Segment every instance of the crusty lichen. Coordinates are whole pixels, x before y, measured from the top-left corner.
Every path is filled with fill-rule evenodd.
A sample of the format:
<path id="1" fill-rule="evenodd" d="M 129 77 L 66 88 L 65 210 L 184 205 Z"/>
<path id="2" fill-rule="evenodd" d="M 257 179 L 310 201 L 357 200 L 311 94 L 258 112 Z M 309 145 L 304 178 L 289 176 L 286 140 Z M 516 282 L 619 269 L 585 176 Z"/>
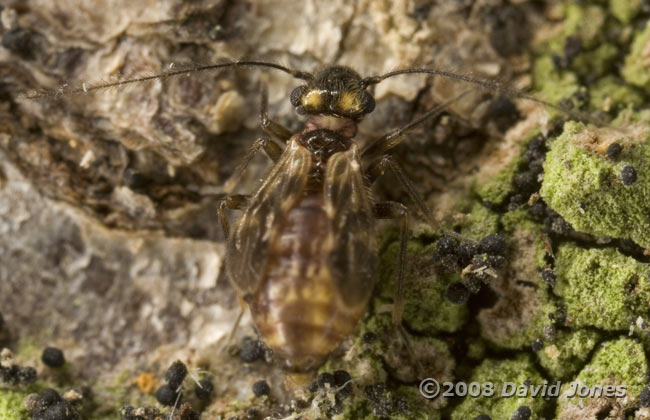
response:
<path id="1" fill-rule="evenodd" d="M 571 388 L 572 384 L 567 382 L 562 385 L 562 390 L 558 401 L 557 420 L 596 419 L 599 413 L 622 412 L 638 404 L 639 395 L 646 382 L 645 376 L 648 368 L 646 356 L 641 345 L 630 338 L 621 338 L 603 343 L 589 362 L 572 381 L 573 382 L 591 387 L 598 385 L 622 386 L 626 388 L 622 396 L 609 398 L 603 396 L 594 398 L 569 397 L 572 393 Z M 625 418 L 620 415 L 613 418 Z"/>
<path id="2" fill-rule="evenodd" d="M 622 75 L 626 81 L 632 84 L 646 89 L 650 89 L 650 65 L 648 62 L 648 45 L 650 45 L 650 22 L 648 22 L 643 31 L 636 33 L 632 43 L 630 52 L 625 58 L 625 64 L 621 71 Z"/>
<path id="3" fill-rule="evenodd" d="M 529 384 L 540 385 L 544 383 L 544 379 L 535 368 L 533 363 L 528 355 L 521 354 L 507 360 L 486 359 L 475 369 L 471 377 L 467 382 L 490 383 L 494 384 L 495 395 L 491 397 L 480 396 L 476 398 L 466 397 L 459 406 L 454 409 L 451 415 L 452 420 L 464 420 L 473 419 L 482 414 L 487 414 L 493 419 L 509 419 L 520 406 L 528 406 L 532 413 L 530 420 L 536 420 L 542 417 L 542 413 L 547 403 L 544 399 L 540 398 L 514 396 L 505 398 L 501 397 L 504 382 L 511 382 L 518 385 Z"/>
<path id="4" fill-rule="evenodd" d="M 467 306 L 453 304 L 444 298 L 447 285 L 458 280 L 455 275 L 440 276 L 435 274 L 431 269 L 434 245 L 423 246 L 420 242 L 411 239 L 408 243 L 408 261 L 406 271 L 406 283 L 403 290 L 404 306 L 404 313 L 403 317 L 406 324 L 415 331 L 431 333 L 442 331 L 447 332 L 457 332 L 466 321 L 468 316 Z M 379 295 L 393 300 L 395 284 L 397 278 L 397 269 L 399 246 L 399 242 L 394 242 L 381 254 L 382 262 L 380 283 L 378 287 Z"/>
<path id="5" fill-rule="evenodd" d="M 552 142 L 544 164 L 544 177 L 541 194 L 545 201 L 577 230 L 599 236 L 608 236 L 631 239 L 643 247 L 650 248 L 650 148 L 650 130 L 640 124 L 620 130 L 605 128 L 587 128 L 581 123 L 567 122 L 561 135 Z M 637 179 L 632 185 L 624 185 L 621 179 L 621 169 L 626 166 L 631 166 L 636 169 Z M 615 142 L 619 143 L 623 148 L 620 158 L 615 160 L 608 159 L 606 151 L 609 145 Z"/>
<path id="6" fill-rule="evenodd" d="M 650 319 L 650 278 L 650 266 L 623 255 L 615 249 L 608 248 L 600 249 L 585 249 L 572 244 L 564 244 L 557 250 L 556 259 L 557 283 L 553 291 L 564 300 L 567 310 L 567 324 L 573 327 L 595 327 L 610 331 L 627 330 L 631 321 L 640 316 Z"/>
<path id="7" fill-rule="evenodd" d="M 13 389 L 6 389 L 0 388 L 0 419 L 5 420 L 29 420 L 30 418 L 29 414 L 25 408 L 24 404 L 24 400 L 28 393 Z"/>
<path id="8" fill-rule="evenodd" d="M 552 379 L 558 380 L 562 380 L 566 379 L 578 371 L 588 359 L 589 355 L 601 336 L 600 332 L 596 330 L 582 329 L 567 331 L 559 331 L 551 341 L 543 345 L 542 349 L 536 353 L 540 363 L 550 375 Z"/>

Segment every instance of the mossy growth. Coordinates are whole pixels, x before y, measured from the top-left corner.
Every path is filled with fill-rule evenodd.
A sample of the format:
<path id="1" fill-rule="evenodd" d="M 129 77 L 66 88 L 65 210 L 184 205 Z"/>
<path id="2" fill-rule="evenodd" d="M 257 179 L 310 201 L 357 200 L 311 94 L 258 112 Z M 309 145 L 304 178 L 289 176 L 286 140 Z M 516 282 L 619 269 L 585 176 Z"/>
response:
<path id="1" fill-rule="evenodd" d="M 537 354 L 540 363 L 551 376 L 555 380 L 563 380 L 568 378 L 577 372 L 583 366 L 595 345 L 597 344 L 602 334 L 595 330 L 580 329 L 572 331 L 558 331 L 553 340 L 545 344 Z"/>
<path id="2" fill-rule="evenodd" d="M 643 4 L 642 0 L 609 0 L 609 7 L 611 14 L 617 18 L 621 23 L 627 24 L 631 22 L 638 14 L 641 10 Z"/>
<path id="3" fill-rule="evenodd" d="M 582 4 L 570 2 L 566 4 L 565 14 L 564 29 L 563 33 L 564 37 L 575 36 L 580 38 L 584 48 L 589 49 L 593 48 L 601 44 L 605 34 L 602 30 L 606 22 L 607 15 L 605 9 L 598 5 L 592 4 Z"/>
<path id="4" fill-rule="evenodd" d="M 536 59 L 533 65 L 533 75 L 534 85 L 539 95 L 548 102 L 557 104 L 566 99 L 570 98 L 582 89 L 576 75 L 569 71 L 564 71 L 558 70 L 553 60 L 552 55 L 546 54 Z M 564 114 L 557 110 L 548 108 L 549 118 L 551 120 L 559 116 L 564 118 Z"/>
<path id="5" fill-rule="evenodd" d="M 498 233 L 499 229 L 499 215 L 478 202 L 474 201 L 466 206 L 461 207 L 458 214 L 460 218 L 455 226 L 460 228 L 460 233 L 466 238 L 478 241 L 491 234 Z"/>
<path id="6" fill-rule="evenodd" d="M 319 373 L 336 371 L 341 369 L 347 371 L 355 381 L 356 385 L 372 384 L 386 381 L 388 376 L 382 357 L 387 352 L 387 340 L 394 330 L 389 312 L 375 313 L 381 304 L 375 301 L 368 317 L 361 322 L 359 330 L 350 349 L 344 357 L 330 357 L 326 363 L 319 369 Z"/>
<path id="7" fill-rule="evenodd" d="M 454 275 L 440 276 L 431 271 L 431 259 L 435 248 L 434 244 L 425 246 L 419 241 L 408 241 L 406 275 L 405 284 L 403 289 L 404 307 L 403 318 L 408 327 L 418 332 L 434 333 L 438 331 L 451 332 L 458 331 L 466 321 L 468 316 L 468 310 L 466 306 L 453 304 L 444 297 L 449 284 L 460 279 Z M 385 249 L 381 256 L 380 279 L 377 296 L 387 301 L 393 301 L 395 285 L 397 278 L 397 266 L 399 250 L 399 242 L 394 242 Z"/>
<path id="8" fill-rule="evenodd" d="M 644 30 L 636 34 L 632 42 L 630 53 L 625 57 L 625 64 L 621 72 L 622 75 L 626 81 L 632 84 L 646 89 L 650 89 L 650 66 L 647 59 L 647 50 L 650 44 L 650 22 L 648 22 Z"/>
<path id="9" fill-rule="evenodd" d="M 572 244 L 561 245 L 556 254 L 557 283 L 554 290 L 557 295 L 562 297 L 567 309 L 567 324 L 576 327 L 592 326 L 606 330 L 628 330 L 631 320 L 641 316 L 647 319 L 650 317 L 650 308 L 647 303 L 650 299 L 650 265 L 641 263 L 632 258 L 623 255 L 615 249 L 584 249 Z"/>
<path id="10" fill-rule="evenodd" d="M 484 396 L 464 398 L 461 404 L 455 407 L 451 415 L 452 420 L 464 420 L 473 419 L 481 414 L 486 414 L 493 419 L 510 419 L 513 413 L 521 406 L 528 406 L 532 413 L 531 420 L 541 419 L 546 403 L 543 398 L 534 398 L 530 396 L 514 396 L 506 398 L 500 397 L 504 382 L 510 382 L 519 386 L 526 383 L 534 385 L 543 385 L 544 379 L 536 369 L 530 357 L 523 354 L 508 360 L 500 360 L 486 359 L 475 369 L 468 383 L 474 382 L 483 383 L 489 382 L 494 384 L 494 395 L 490 397 Z"/>
<path id="11" fill-rule="evenodd" d="M 373 401 L 365 396 L 360 395 L 356 395 L 354 401 L 350 403 L 344 404 L 344 409 L 340 414 L 332 416 L 332 420 L 380 420 L 389 418 L 392 420 L 438 420 L 441 418 L 439 410 L 433 409 L 421 395 L 416 386 L 401 386 L 393 390 L 388 390 L 380 396 L 383 401 Z"/>
<path id="12" fill-rule="evenodd" d="M 511 153 L 505 153 L 499 157 L 499 161 L 494 163 L 499 169 L 487 179 L 477 177 L 472 185 L 473 192 L 479 196 L 481 200 L 492 205 L 498 206 L 502 204 L 506 198 L 515 191 L 515 177 L 523 165 L 523 158 L 528 145 L 533 138 L 540 133 L 538 130 L 532 130 L 519 140 L 514 141 L 509 147 L 514 148 L 515 152 Z"/>
<path id="13" fill-rule="evenodd" d="M 517 158 L 507 164 L 493 177 L 487 180 L 481 180 L 481 182 L 474 185 L 475 192 L 485 201 L 499 206 L 514 189 L 514 178 L 519 167 L 520 163 L 520 158 Z"/>
<path id="14" fill-rule="evenodd" d="M 565 124 L 563 134 L 552 142 L 544 164 L 544 178 L 540 192 L 546 203 L 565 218 L 576 230 L 599 236 L 601 235 L 631 239 L 643 247 L 650 248 L 650 164 L 650 131 L 643 125 L 633 125 L 622 131 L 605 128 L 587 128 L 581 123 L 569 122 Z M 627 166 L 633 167 L 637 175 L 636 181 L 630 185 L 624 185 L 621 174 L 622 169 Z M 609 145 L 615 142 L 624 147 L 621 156 L 615 160 L 609 159 L 606 152 Z"/>
<path id="15" fill-rule="evenodd" d="M 0 388 L 0 419 L 5 420 L 29 420 L 30 416 L 24 406 L 24 401 L 28 393 L 12 389 L 4 389 Z"/>
<path id="16" fill-rule="evenodd" d="M 622 338 L 603 343 L 586 366 L 580 372 L 572 381 L 591 387 L 598 385 L 626 386 L 625 397 L 619 398 L 618 403 L 623 411 L 637 404 L 640 392 L 645 385 L 645 377 L 648 367 L 647 361 L 641 344 L 629 338 Z M 566 382 L 562 385 L 562 389 L 558 404 L 557 414 L 559 419 L 570 418 L 592 418 L 586 414 L 592 412 L 593 407 L 598 405 L 601 398 L 582 398 L 578 396 L 568 397 L 573 392 L 569 391 L 572 383 Z M 582 413 L 584 417 L 578 417 Z"/>
<path id="17" fill-rule="evenodd" d="M 617 78 L 613 76 L 606 76 L 591 84 L 589 89 L 590 99 L 590 104 L 595 108 L 606 112 L 624 107 L 632 106 L 635 107 L 641 106 L 644 102 L 643 96 L 636 90 L 632 87 L 623 83 Z"/>

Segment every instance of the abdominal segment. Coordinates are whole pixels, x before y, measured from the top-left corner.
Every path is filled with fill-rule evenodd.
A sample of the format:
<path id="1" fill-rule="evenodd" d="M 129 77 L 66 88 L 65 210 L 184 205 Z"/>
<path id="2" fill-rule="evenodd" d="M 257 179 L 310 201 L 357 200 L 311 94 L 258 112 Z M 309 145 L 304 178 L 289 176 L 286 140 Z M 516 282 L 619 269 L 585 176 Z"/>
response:
<path id="1" fill-rule="evenodd" d="M 329 221 L 324 210 L 322 193 L 314 193 L 306 197 L 288 213 L 278 237 L 273 243 L 269 252 L 265 278 L 259 289 L 248 301 L 254 321 L 263 340 L 284 363 L 286 368 L 295 371 L 308 371 L 318 368 L 327 356 L 352 331 L 363 312 L 363 307 L 346 308 L 338 294 L 328 263 L 328 257 L 333 245 L 329 229 Z"/>

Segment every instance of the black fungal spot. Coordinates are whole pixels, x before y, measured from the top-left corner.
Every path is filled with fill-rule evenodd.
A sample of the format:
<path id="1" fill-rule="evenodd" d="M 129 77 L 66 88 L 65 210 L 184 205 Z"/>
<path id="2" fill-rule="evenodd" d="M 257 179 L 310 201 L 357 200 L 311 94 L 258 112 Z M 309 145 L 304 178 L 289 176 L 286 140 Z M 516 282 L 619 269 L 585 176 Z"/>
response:
<path id="1" fill-rule="evenodd" d="M 633 184 L 637 181 L 637 172 L 635 168 L 633 166 L 627 165 L 622 168 L 621 173 L 621 180 L 624 186 L 629 186 Z"/>
<path id="2" fill-rule="evenodd" d="M 511 417 L 511 420 L 529 420 L 532 414 L 532 413 L 531 409 L 527 406 L 520 406 Z"/>
<path id="3" fill-rule="evenodd" d="M 459 282 L 453 282 L 447 287 L 446 294 L 446 299 L 452 303 L 458 305 L 466 303 L 468 301 L 470 294 L 468 289 L 463 283 Z"/>
<path id="4" fill-rule="evenodd" d="M 176 389 L 181 385 L 184 379 L 187 374 L 187 366 L 179 360 L 175 360 L 165 373 L 164 378 L 167 383 L 171 388 Z"/>
<path id="5" fill-rule="evenodd" d="M 264 344 L 260 340 L 254 339 L 250 337 L 245 337 L 242 341 L 240 345 L 240 350 L 239 355 L 241 360 L 247 363 L 251 363 L 264 358 Z"/>
<path id="6" fill-rule="evenodd" d="M 201 379 L 195 389 L 195 394 L 198 399 L 204 401 L 210 400 L 214 387 L 211 381 L 207 379 Z"/>
<path id="7" fill-rule="evenodd" d="M 65 360 L 64 353 L 60 349 L 53 347 L 46 347 L 43 351 L 41 358 L 44 364 L 50 367 L 57 368 L 61 367 L 65 364 Z"/>
<path id="8" fill-rule="evenodd" d="M 178 394 L 175 389 L 168 385 L 163 385 L 156 391 L 155 395 L 156 399 L 160 404 L 168 406 L 173 406 L 178 396 Z"/>
<path id="9" fill-rule="evenodd" d="M 546 268 L 542 270 L 541 275 L 542 281 L 552 287 L 556 284 L 557 276 L 555 270 L 550 268 Z"/>
<path id="10" fill-rule="evenodd" d="M 259 397 L 267 395 L 271 394 L 270 393 L 270 387 L 266 381 L 265 380 L 262 380 L 255 382 L 252 387 L 252 390 L 255 396 Z"/>
<path id="11" fill-rule="evenodd" d="M 613 160 L 617 160 L 621 153 L 623 149 L 621 145 L 616 142 L 612 142 L 608 147 L 606 153 L 609 159 Z"/>

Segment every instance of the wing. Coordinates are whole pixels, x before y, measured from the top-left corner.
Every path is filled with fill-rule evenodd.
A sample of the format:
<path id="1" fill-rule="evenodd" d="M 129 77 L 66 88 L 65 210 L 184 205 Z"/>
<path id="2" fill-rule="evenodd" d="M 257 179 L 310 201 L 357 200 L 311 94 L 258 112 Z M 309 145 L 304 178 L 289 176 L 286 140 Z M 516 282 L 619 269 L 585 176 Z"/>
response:
<path id="1" fill-rule="evenodd" d="M 332 247 L 329 256 L 329 263 L 335 284 L 342 300 L 349 308 L 365 305 L 371 294 L 374 286 L 378 260 L 374 217 L 371 196 L 364 183 L 358 150 L 354 143 L 348 151 L 336 153 L 328 161 L 324 180 L 325 208 L 331 223 Z"/>
<path id="2" fill-rule="evenodd" d="M 312 162 L 310 152 L 293 139 L 287 146 L 280 158 L 255 194 L 250 198 L 245 211 L 232 232 L 227 245 L 227 268 L 231 281 L 240 294 L 244 296 L 255 291 L 261 282 L 266 264 L 270 244 L 288 211 L 293 207 L 301 197 L 307 182 Z"/>

